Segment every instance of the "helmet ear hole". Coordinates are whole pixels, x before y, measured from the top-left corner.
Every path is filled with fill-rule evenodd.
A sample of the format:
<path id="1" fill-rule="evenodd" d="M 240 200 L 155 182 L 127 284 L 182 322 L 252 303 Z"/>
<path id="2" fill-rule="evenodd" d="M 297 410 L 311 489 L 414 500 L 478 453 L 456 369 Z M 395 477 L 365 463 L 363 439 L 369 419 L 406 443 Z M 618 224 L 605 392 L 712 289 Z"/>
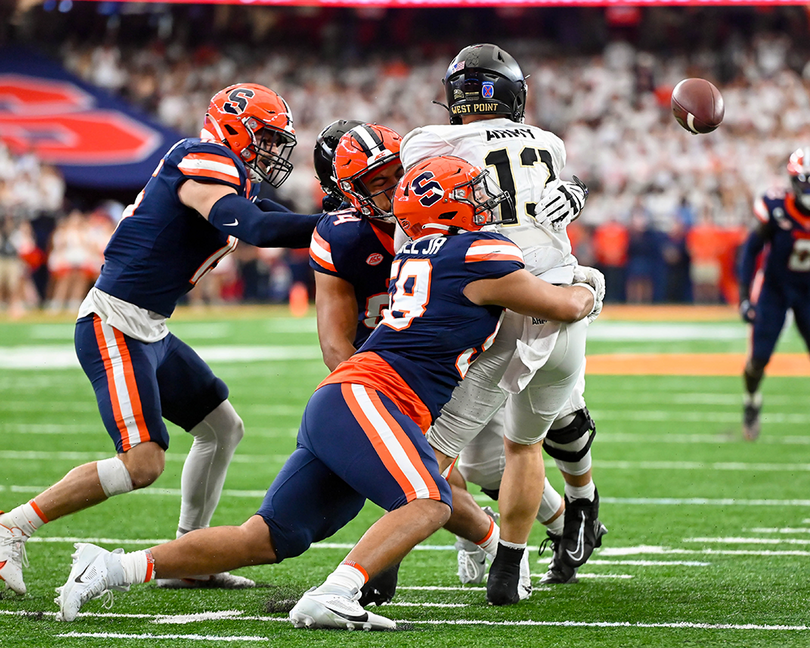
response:
<path id="1" fill-rule="evenodd" d="M 229 124 L 225 124 L 225 129 L 228 133 L 230 135 L 234 136 L 238 134 L 238 132 L 234 127 Z"/>

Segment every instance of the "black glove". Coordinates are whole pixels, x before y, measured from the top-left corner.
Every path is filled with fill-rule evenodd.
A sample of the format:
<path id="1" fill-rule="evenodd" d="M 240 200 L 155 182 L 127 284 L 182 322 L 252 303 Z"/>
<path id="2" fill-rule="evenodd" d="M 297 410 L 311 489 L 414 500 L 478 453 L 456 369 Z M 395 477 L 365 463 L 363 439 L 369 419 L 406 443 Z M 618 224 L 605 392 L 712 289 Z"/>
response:
<path id="1" fill-rule="evenodd" d="M 333 196 L 332 194 L 326 194 L 322 200 L 322 212 L 330 212 L 338 210 L 340 208 L 344 201 L 342 197 Z"/>
<path id="2" fill-rule="evenodd" d="M 756 310 L 755 306 L 751 303 L 749 299 L 745 299 L 740 302 L 739 309 L 740 314 L 743 321 L 750 324 L 754 323 L 756 314 Z"/>

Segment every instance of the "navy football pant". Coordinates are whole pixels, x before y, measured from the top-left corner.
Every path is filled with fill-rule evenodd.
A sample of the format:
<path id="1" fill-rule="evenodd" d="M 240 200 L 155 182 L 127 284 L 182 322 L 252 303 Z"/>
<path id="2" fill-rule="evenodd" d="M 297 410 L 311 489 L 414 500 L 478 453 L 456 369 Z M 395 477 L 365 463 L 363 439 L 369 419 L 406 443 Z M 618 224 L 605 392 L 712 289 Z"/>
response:
<path id="1" fill-rule="evenodd" d="M 300 555 L 313 543 L 331 536 L 355 517 L 367 499 L 389 512 L 415 499 L 434 499 L 452 506 L 450 487 L 440 474 L 435 455 L 418 426 L 400 411 L 387 396 L 369 387 L 347 383 L 324 385 L 314 393 L 306 407 L 298 436 L 297 447 L 272 484 L 258 513 L 268 524 L 278 561 Z"/>
<path id="2" fill-rule="evenodd" d="M 756 313 L 753 329 L 751 355 L 753 359 L 767 363 L 772 355 L 785 322 L 787 310 L 792 308 L 797 327 L 810 351 L 810 292 L 798 290 L 788 285 L 777 287 L 765 282 L 758 297 L 756 305 Z"/>
<path id="3" fill-rule="evenodd" d="M 127 451 L 139 443 L 150 441 L 157 443 L 165 450 L 169 445 L 169 437 L 163 417 L 189 432 L 228 397 L 228 389 L 224 382 L 215 376 L 206 363 L 187 345 L 170 333 L 154 344 L 141 342 L 102 322 L 98 315 L 93 314 L 79 319 L 76 324 L 74 339 L 77 356 L 94 389 L 103 422 L 119 453 Z"/>

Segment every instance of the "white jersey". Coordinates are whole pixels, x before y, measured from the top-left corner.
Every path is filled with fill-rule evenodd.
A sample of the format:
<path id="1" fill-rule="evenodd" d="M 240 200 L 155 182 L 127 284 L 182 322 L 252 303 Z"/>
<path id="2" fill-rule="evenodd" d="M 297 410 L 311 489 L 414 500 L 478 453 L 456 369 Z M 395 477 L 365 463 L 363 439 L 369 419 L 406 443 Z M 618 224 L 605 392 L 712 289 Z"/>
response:
<path id="1" fill-rule="evenodd" d="M 503 117 L 490 120 L 480 120 L 464 125 L 433 125 L 415 129 L 406 135 L 402 142 L 400 157 L 406 171 L 422 160 L 441 155 L 454 155 L 482 168 L 489 168 L 492 179 L 514 199 L 514 205 L 501 206 L 501 217 L 510 219 L 512 223 L 493 226 L 495 230 L 511 239 L 522 249 L 527 270 L 555 284 L 571 283 L 576 262 L 566 231 L 554 232 L 542 214 L 535 214 L 535 207 L 541 202 L 541 195 L 547 183 L 558 178 L 566 160 L 564 144 L 559 137 L 538 127 L 517 123 Z"/>

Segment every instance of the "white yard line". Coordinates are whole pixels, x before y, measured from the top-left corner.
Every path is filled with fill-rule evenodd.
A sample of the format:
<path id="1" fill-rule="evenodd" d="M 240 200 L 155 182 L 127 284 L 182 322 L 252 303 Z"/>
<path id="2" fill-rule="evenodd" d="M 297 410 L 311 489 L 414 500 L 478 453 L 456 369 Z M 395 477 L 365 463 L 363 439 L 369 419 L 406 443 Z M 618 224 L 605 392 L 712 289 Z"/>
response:
<path id="1" fill-rule="evenodd" d="M 810 540 L 806 539 L 782 538 L 756 538 L 734 537 L 698 537 L 694 538 L 684 538 L 682 542 L 693 543 L 733 544 L 753 544 L 776 545 L 780 544 L 799 545 L 805 546 L 810 544 Z"/>
<path id="2" fill-rule="evenodd" d="M 717 499 L 705 498 L 622 498 L 603 496 L 599 500 L 604 504 L 609 504 L 639 506 L 730 506 L 799 507 L 810 507 L 810 499 L 741 499 L 721 498 Z M 161 496 L 180 497 L 180 489 L 150 487 L 135 491 L 129 496 Z M 49 485 L 0 485 L 0 493 L 7 492 L 26 494 L 43 492 Z M 226 489 L 222 493 L 223 497 L 244 498 L 263 498 L 267 490 L 248 490 Z M 169 453 L 166 458 L 171 461 L 180 461 L 185 459 L 184 455 L 176 455 Z M 490 498 L 482 494 L 474 495 L 476 501 L 491 502 Z M 278 459 L 280 455 L 264 457 L 265 461 Z M 242 455 L 238 455 L 233 460 L 239 464 Z M 107 458 L 108 455 L 100 455 L 96 458 Z M 5 452 L 1 455 L 6 458 L 9 454 Z"/>
<path id="3" fill-rule="evenodd" d="M 414 625 L 474 625 L 519 627 L 524 626 L 563 627 L 688 629 L 747 630 L 778 631 L 810 631 L 810 626 L 806 625 L 736 624 L 723 624 L 684 622 L 668 622 L 646 623 L 642 622 L 564 621 L 541 621 L 533 620 L 511 621 L 494 621 L 463 619 L 435 619 L 433 620 L 397 620 L 398 623 L 406 623 Z M 109 633 L 84 633 L 72 632 L 56 635 L 58 637 L 80 637 L 139 638 L 154 639 L 163 637 L 168 638 L 198 638 L 226 641 L 235 641 L 242 638 L 201 635 L 169 635 Z M 167 615 L 124 614 L 110 613 L 80 613 L 78 617 L 91 618 L 151 619 L 167 624 L 172 617 Z M 278 622 L 289 623 L 288 617 L 245 616 L 237 611 L 233 611 L 233 616 L 220 615 L 217 619 L 236 619 L 244 621 Z M 0 610 L 0 615 L 29 616 L 31 612 Z M 54 617 L 56 612 L 44 612 L 43 616 Z M 188 615 L 177 615 L 182 624 Z M 255 640 L 264 640 L 264 638 L 255 638 Z"/>
<path id="4" fill-rule="evenodd" d="M 631 470 L 689 470 L 712 471 L 765 472 L 787 471 L 798 472 L 810 472 L 810 463 L 762 463 L 728 462 L 657 461 L 614 461 L 602 460 L 594 463 L 600 469 Z M 2 454 L 2 460 L 37 460 L 92 461 L 107 458 L 110 452 L 38 451 L 19 451 L 5 450 Z M 252 464 L 265 463 L 269 460 L 286 460 L 289 455 L 258 455 L 236 454 L 232 461 L 236 463 Z M 172 453 L 166 453 L 167 461 L 185 461 L 187 455 Z M 609 500 L 604 497 L 603 502 Z"/>
<path id="5" fill-rule="evenodd" d="M 132 640 L 137 639 L 154 641 L 155 640 L 182 640 L 222 642 L 267 642 L 271 640 L 267 637 L 251 636 L 224 636 L 192 634 L 160 634 L 144 633 L 138 634 L 116 633 L 92 633 L 70 632 L 56 635 L 54 637 L 63 638 L 90 638 L 113 639 L 123 639 Z"/>
<path id="6" fill-rule="evenodd" d="M 586 563 L 591 566 L 597 565 L 610 566 L 619 565 L 648 567 L 649 566 L 685 566 L 693 567 L 704 566 L 711 566 L 710 562 L 688 561 L 664 561 L 642 560 L 607 560 L 592 558 Z"/>
<path id="7" fill-rule="evenodd" d="M 740 556 L 765 556 L 769 557 L 792 556 L 810 556 L 810 551 L 798 550 L 729 550 L 705 548 L 701 549 L 681 549 L 659 546 L 650 546 L 642 545 L 633 547 L 604 547 L 598 551 L 597 555 L 603 558 L 617 556 L 640 555 L 717 555 Z"/>

